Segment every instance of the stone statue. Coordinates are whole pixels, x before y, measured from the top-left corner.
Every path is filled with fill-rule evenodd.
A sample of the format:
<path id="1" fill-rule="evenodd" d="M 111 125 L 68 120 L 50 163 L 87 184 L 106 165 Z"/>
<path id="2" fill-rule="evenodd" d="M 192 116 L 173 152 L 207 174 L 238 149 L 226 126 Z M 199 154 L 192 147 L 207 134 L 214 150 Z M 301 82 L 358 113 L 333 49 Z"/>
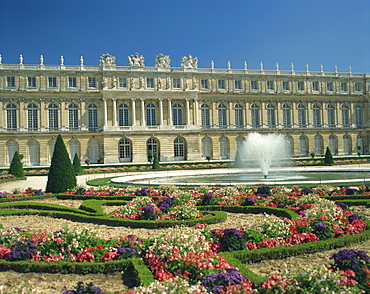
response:
<path id="1" fill-rule="evenodd" d="M 215 61 L 211 60 L 211 69 L 214 69 L 214 62 Z"/>
<path id="2" fill-rule="evenodd" d="M 306 64 L 306 72 L 310 71 L 309 70 L 309 66 L 310 65 Z"/>
<path id="3" fill-rule="evenodd" d="M 0 64 L 2 64 L 2 55 L 0 53 Z"/>
<path id="4" fill-rule="evenodd" d="M 263 64 L 264 63 L 260 62 L 260 69 L 262 72 L 263 68 Z"/>
<path id="5" fill-rule="evenodd" d="M 23 64 L 23 58 L 22 54 L 20 54 L 19 59 L 19 64 Z"/>
<path id="6" fill-rule="evenodd" d="M 113 88 L 116 89 L 117 87 L 117 80 L 115 76 L 113 79 Z"/>
<path id="7" fill-rule="evenodd" d="M 335 74 L 336 73 L 338 72 L 338 68 L 336 64 L 334 67 Z"/>
<path id="8" fill-rule="evenodd" d="M 182 62 L 181 64 L 182 68 L 187 69 L 196 69 L 198 66 L 198 59 L 197 57 L 193 58 L 192 55 L 187 56 L 189 57 L 184 56 L 183 58 L 182 56 Z"/>
<path id="9" fill-rule="evenodd" d="M 130 85 L 131 83 L 131 89 L 135 89 L 135 83 L 134 78 L 131 78 Z"/>
<path id="10" fill-rule="evenodd" d="M 193 89 L 196 90 L 198 85 L 197 79 L 195 77 L 193 80 Z"/>
<path id="11" fill-rule="evenodd" d="M 170 66 L 170 59 L 168 55 L 166 56 L 161 53 L 160 54 L 156 56 L 155 61 L 155 67 L 160 68 L 169 68 Z"/>
<path id="12" fill-rule="evenodd" d="M 169 76 L 167 79 L 167 89 L 171 89 L 172 88 L 172 84 L 171 79 Z"/>
<path id="13" fill-rule="evenodd" d="M 129 66 L 134 67 L 144 67 L 144 57 L 138 53 L 135 53 L 135 54 L 128 56 L 128 62 Z"/>
<path id="14" fill-rule="evenodd" d="M 144 78 L 142 77 L 140 77 L 140 88 L 144 88 Z"/>
<path id="15" fill-rule="evenodd" d="M 247 63 L 248 62 L 244 61 L 244 70 L 247 70 Z"/>
<path id="16" fill-rule="evenodd" d="M 64 58 L 62 55 L 60 58 L 60 65 L 64 65 Z"/>
<path id="17" fill-rule="evenodd" d="M 231 70 L 231 62 L 229 60 L 227 64 L 229 70 L 230 68 Z"/>
<path id="18" fill-rule="evenodd" d="M 188 90 L 189 88 L 189 80 L 188 79 L 184 79 L 185 81 L 185 90 Z"/>
<path id="19" fill-rule="evenodd" d="M 277 61 L 276 64 L 276 71 L 279 71 L 279 65 Z"/>
<path id="20" fill-rule="evenodd" d="M 84 61 L 83 56 L 80 56 L 80 66 L 83 66 L 84 65 Z"/>
<path id="21" fill-rule="evenodd" d="M 295 64 L 291 63 L 291 70 L 293 73 L 294 69 L 294 65 Z"/>
<path id="22" fill-rule="evenodd" d="M 351 66 L 348 66 L 348 72 L 351 73 L 352 73 L 352 69 Z M 1 60 L 0 63 L 1 65 Z"/>
<path id="23" fill-rule="evenodd" d="M 323 72 L 324 70 L 322 63 L 320 66 L 320 72 Z"/>
<path id="24" fill-rule="evenodd" d="M 44 64 L 44 60 L 43 55 L 40 55 L 40 65 L 43 65 Z"/>
<path id="25" fill-rule="evenodd" d="M 158 82 L 157 85 L 158 89 L 162 89 L 162 83 L 161 78 L 158 78 Z"/>
<path id="26" fill-rule="evenodd" d="M 103 89 L 107 89 L 108 87 L 108 82 L 107 78 L 104 78 L 102 83 Z"/>
<path id="27" fill-rule="evenodd" d="M 115 59 L 117 58 L 113 56 L 108 53 L 104 53 L 106 54 L 102 54 L 100 58 L 100 66 L 111 66 L 115 64 Z"/>

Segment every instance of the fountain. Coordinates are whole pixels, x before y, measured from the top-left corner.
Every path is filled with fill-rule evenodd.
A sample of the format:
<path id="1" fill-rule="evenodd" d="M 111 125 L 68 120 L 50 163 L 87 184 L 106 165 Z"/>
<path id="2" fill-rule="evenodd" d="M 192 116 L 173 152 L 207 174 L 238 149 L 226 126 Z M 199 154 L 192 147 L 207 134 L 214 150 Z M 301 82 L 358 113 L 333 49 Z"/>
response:
<path id="1" fill-rule="evenodd" d="M 290 156 L 290 146 L 289 142 L 286 137 L 280 134 L 274 133 L 270 133 L 265 135 L 255 132 L 248 135 L 247 140 L 243 144 L 241 150 L 240 149 L 242 163 L 241 166 L 246 167 L 250 167 L 259 166 L 264 177 L 267 178 L 270 169 L 272 165 L 277 163 L 282 160 L 287 160 Z"/>

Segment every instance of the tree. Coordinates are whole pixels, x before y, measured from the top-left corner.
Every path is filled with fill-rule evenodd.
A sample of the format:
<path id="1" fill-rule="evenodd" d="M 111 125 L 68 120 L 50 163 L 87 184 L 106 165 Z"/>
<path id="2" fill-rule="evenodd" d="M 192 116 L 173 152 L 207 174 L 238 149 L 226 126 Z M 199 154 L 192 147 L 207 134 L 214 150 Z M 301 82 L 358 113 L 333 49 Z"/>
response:
<path id="1" fill-rule="evenodd" d="M 154 157 L 152 167 L 152 169 L 160 169 L 160 165 L 157 153 L 154 153 Z"/>
<path id="2" fill-rule="evenodd" d="M 79 157 L 77 153 L 76 152 L 73 160 L 73 165 L 74 171 L 76 175 L 82 172 L 82 170 L 81 163 Z"/>
<path id="3" fill-rule="evenodd" d="M 333 158 L 330 150 L 329 147 L 327 147 L 325 155 L 324 164 L 325 165 L 334 165 L 334 160 Z"/>
<path id="4" fill-rule="evenodd" d="M 46 189 L 46 193 L 57 193 L 64 192 L 76 186 L 76 176 L 67 151 L 61 135 L 59 134 L 56 141 L 53 154 L 49 171 L 47 184 Z"/>
<path id="5" fill-rule="evenodd" d="M 8 173 L 18 178 L 20 177 L 24 177 L 24 174 L 23 165 L 21 161 L 21 157 L 18 152 L 19 151 L 15 151 Z"/>

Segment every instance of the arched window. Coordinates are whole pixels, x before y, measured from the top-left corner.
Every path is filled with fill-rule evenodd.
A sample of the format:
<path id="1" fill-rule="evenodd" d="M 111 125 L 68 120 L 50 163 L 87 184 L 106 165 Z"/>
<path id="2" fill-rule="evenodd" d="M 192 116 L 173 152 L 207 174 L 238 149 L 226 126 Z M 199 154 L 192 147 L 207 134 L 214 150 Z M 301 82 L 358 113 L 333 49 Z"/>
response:
<path id="1" fill-rule="evenodd" d="M 78 121 L 78 106 L 75 104 L 70 104 L 68 107 L 68 125 L 70 130 L 74 130 L 78 129 L 79 126 Z"/>
<path id="2" fill-rule="evenodd" d="M 363 125 L 363 114 L 362 107 L 360 105 L 356 105 L 355 108 L 356 119 L 356 123 L 357 127 L 362 127 Z"/>
<path id="3" fill-rule="evenodd" d="M 17 110 L 15 105 L 13 104 L 8 104 L 6 107 L 6 126 L 8 130 L 16 130 L 17 128 Z"/>
<path id="4" fill-rule="evenodd" d="M 290 128 L 291 126 L 291 109 L 289 105 L 285 104 L 283 106 L 283 124 L 285 128 Z"/>
<path id="5" fill-rule="evenodd" d="M 147 153 L 150 161 L 151 158 L 150 157 L 155 155 L 153 154 L 157 154 L 157 155 L 159 159 L 159 145 L 157 139 L 153 138 L 149 138 L 147 141 Z"/>
<path id="6" fill-rule="evenodd" d="M 18 151 L 18 146 L 16 142 L 14 141 L 9 141 L 7 144 L 8 158 L 9 166 L 12 161 L 15 152 Z"/>
<path id="7" fill-rule="evenodd" d="M 304 105 L 300 104 L 298 106 L 298 125 L 301 127 L 306 127 L 306 109 Z"/>
<path id="8" fill-rule="evenodd" d="M 327 108 L 328 122 L 328 126 L 331 127 L 335 127 L 336 123 L 335 122 L 335 113 L 334 106 L 330 105 L 329 104 Z"/>
<path id="9" fill-rule="evenodd" d="M 123 126 L 129 126 L 129 108 L 127 104 L 123 103 L 118 105 L 118 123 L 120 127 Z"/>
<path id="10" fill-rule="evenodd" d="M 39 143 L 36 141 L 30 141 L 28 144 L 29 158 L 29 162 L 31 166 L 38 166 L 39 164 Z"/>
<path id="11" fill-rule="evenodd" d="M 345 155 L 349 155 L 351 152 L 351 144 L 350 137 L 348 135 L 344 135 L 343 138 L 343 147 L 344 153 Z"/>
<path id="12" fill-rule="evenodd" d="M 132 148 L 131 141 L 125 138 L 124 138 L 119 141 L 119 161 L 122 162 L 131 162 L 132 160 Z"/>
<path id="13" fill-rule="evenodd" d="M 34 104 L 29 104 L 28 107 L 28 129 L 32 131 L 38 130 L 38 110 L 36 105 Z"/>
<path id="14" fill-rule="evenodd" d="M 341 108 L 342 110 L 342 124 L 344 127 L 348 127 L 349 125 L 349 111 L 348 106 L 343 104 Z"/>
<path id="15" fill-rule="evenodd" d="M 243 137 L 238 137 L 236 138 L 237 150 L 242 150 L 242 149 L 244 142 L 245 141 Z"/>
<path id="16" fill-rule="evenodd" d="M 220 149 L 220 155 L 221 159 L 228 159 L 229 157 L 229 146 L 228 141 L 229 141 L 226 137 L 222 137 L 219 139 Z"/>
<path id="17" fill-rule="evenodd" d="M 236 104 L 235 107 L 235 125 L 238 127 L 243 127 L 244 125 L 243 108 L 240 104 Z"/>
<path id="18" fill-rule="evenodd" d="M 335 155 L 337 154 L 337 152 L 336 139 L 334 135 L 330 135 L 329 138 L 329 148 L 332 154 Z"/>
<path id="19" fill-rule="evenodd" d="M 48 109 L 48 115 L 49 129 L 52 130 L 57 130 L 59 126 L 58 125 L 58 106 L 55 104 L 49 104 Z"/>
<path id="20" fill-rule="evenodd" d="M 275 108 L 272 104 L 268 104 L 267 107 L 267 118 L 268 122 L 267 120 L 268 125 L 270 128 L 274 128 L 276 126 L 275 113 Z"/>
<path id="21" fill-rule="evenodd" d="M 175 161 L 178 161 L 185 160 L 185 143 L 183 139 L 181 138 L 176 138 L 174 141 L 174 157 Z"/>
<path id="22" fill-rule="evenodd" d="M 183 110 L 182 106 L 178 103 L 174 103 L 172 111 L 173 111 L 173 125 L 183 125 Z"/>
<path id="23" fill-rule="evenodd" d="M 227 110 L 225 105 L 223 104 L 219 104 L 218 107 L 218 122 L 219 126 L 226 126 L 227 124 L 227 115 L 226 110 Z"/>
<path id="24" fill-rule="evenodd" d="M 301 135 L 299 139 L 300 141 L 300 155 L 304 156 L 308 154 L 307 142 L 307 138 L 303 135 Z"/>
<path id="25" fill-rule="evenodd" d="M 94 104 L 90 104 L 88 107 L 88 125 L 89 131 L 97 131 L 98 125 L 98 117 L 97 106 Z M 93 163 L 92 161 L 89 162 Z M 90 160 L 92 160 L 91 157 Z"/>
<path id="26" fill-rule="evenodd" d="M 210 126 L 210 110 L 208 105 L 206 104 L 202 104 L 201 107 L 201 116 L 202 126 Z"/>
<path id="27" fill-rule="evenodd" d="M 99 162 L 97 161 L 100 160 L 99 153 L 99 144 L 97 140 L 95 139 L 91 139 L 89 142 L 88 147 L 88 151 L 90 162 L 91 163 L 95 164 Z"/>
<path id="28" fill-rule="evenodd" d="M 320 155 L 323 154 L 323 146 L 322 137 L 320 135 L 316 135 L 314 138 L 314 142 L 315 148 L 314 153 L 315 151 L 316 155 Z"/>
<path id="29" fill-rule="evenodd" d="M 146 122 L 147 126 L 155 126 L 157 125 L 156 112 L 156 108 L 154 104 L 152 103 L 148 103 L 146 106 Z"/>
<path id="30" fill-rule="evenodd" d="M 72 162 L 76 153 L 80 159 L 80 151 L 79 153 L 80 146 L 78 141 L 76 140 L 71 140 L 69 143 L 70 158 Z"/>
<path id="31" fill-rule="evenodd" d="M 202 155 L 205 159 L 206 156 L 212 156 L 211 141 L 211 139 L 207 137 L 204 137 L 202 140 Z"/>
<path id="32" fill-rule="evenodd" d="M 261 127 L 260 126 L 260 120 L 259 107 L 255 104 L 254 103 L 251 107 L 251 115 L 252 123 L 252 127 L 257 128 Z"/>
<path id="33" fill-rule="evenodd" d="M 357 147 L 356 145 L 357 151 L 359 155 L 364 154 L 363 145 L 363 137 L 360 135 L 358 135 L 357 138 Z"/>
<path id="34" fill-rule="evenodd" d="M 321 125 L 321 111 L 320 107 L 316 104 L 314 104 L 313 107 L 313 123 L 315 127 L 320 127 Z"/>

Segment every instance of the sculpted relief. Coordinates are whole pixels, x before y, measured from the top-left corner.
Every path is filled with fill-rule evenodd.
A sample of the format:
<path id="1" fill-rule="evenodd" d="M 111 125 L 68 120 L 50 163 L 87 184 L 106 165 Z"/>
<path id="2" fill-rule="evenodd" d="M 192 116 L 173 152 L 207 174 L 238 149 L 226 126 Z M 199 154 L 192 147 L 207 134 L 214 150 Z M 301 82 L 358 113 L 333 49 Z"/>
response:
<path id="1" fill-rule="evenodd" d="M 113 56 L 108 53 L 104 53 L 106 54 L 102 54 L 100 58 L 100 66 L 111 66 L 115 64 L 115 59 L 117 58 Z"/>
<path id="2" fill-rule="evenodd" d="M 197 57 L 193 58 L 192 55 L 187 56 L 189 57 L 184 56 L 182 59 L 181 67 L 187 69 L 196 69 L 198 66 L 198 59 Z"/>
<path id="3" fill-rule="evenodd" d="M 155 67 L 160 68 L 169 68 L 170 66 L 170 59 L 168 55 L 166 57 L 164 54 L 160 53 L 160 54 L 156 56 L 155 61 Z"/>
<path id="4" fill-rule="evenodd" d="M 128 63 L 130 67 L 144 67 L 144 57 L 138 53 L 136 53 L 129 56 L 128 57 Z"/>

